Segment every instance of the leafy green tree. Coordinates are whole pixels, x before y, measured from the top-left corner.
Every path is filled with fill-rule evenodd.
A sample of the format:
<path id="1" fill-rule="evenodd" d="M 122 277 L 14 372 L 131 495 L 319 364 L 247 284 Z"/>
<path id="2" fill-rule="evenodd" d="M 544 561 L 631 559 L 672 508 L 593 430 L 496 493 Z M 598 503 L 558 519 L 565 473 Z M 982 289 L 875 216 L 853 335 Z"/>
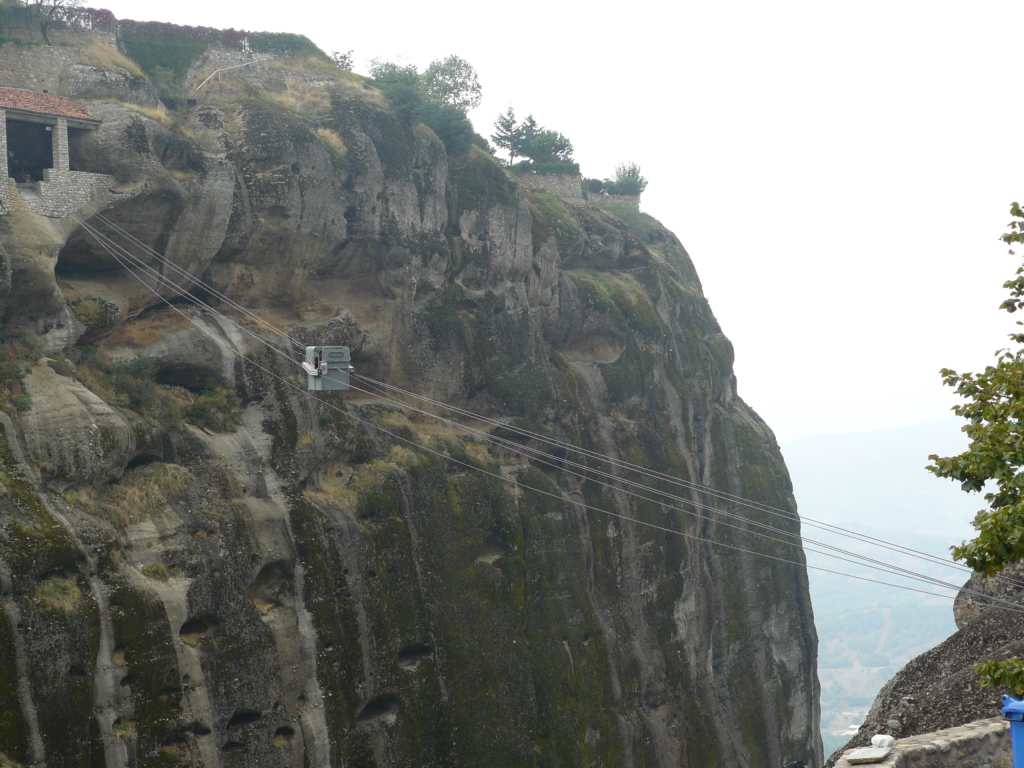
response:
<path id="1" fill-rule="evenodd" d="M 641 174 L 640 166 L 631 162 L 618 165 L 615 170 L 615 180 L 606 182 L 605 187 L 610 194 L 638 196 L 646 189 L 648 182 Z"/>
<path id="2" fill-rule="evenodd" d="M 443 102 L 428 90 L 425 78 L 414 65 L 405 65 L 374 59 L 370 65 L 370 72 L 377 86 L 395 105 L 411 123 L 423 123 L 432 129 L 444 143 L 449 154 L 456 155 L 466 151 L 473 142 L 475 135 L 471 124 L 464 110 L 456 105 Z"/>
<path id="3" fill-rule="evenodd" d="M 938 476 L 959 482 L 965 492 L 980 492 L 991 482 L 990 490 L 983 496 L 989 507 L 977 513 L 973 525 L 978 534 L 975 539 L 953 548 L 953 556 L 976 571 L 994 575 L 1006 565 L 1024 558 L 1024 441 L 1024 347 L 997 351 L 996 365 L 988 366 L 982 373 L 961 373 L 948 369 L 940 371 L 945 385 L 953 387 L 964 402 L 954 408 L 954 412 L 968 421 L 963 430 L 971 440 L 968 449 L 960 455 L 941 458 L 935 455 L 929 457 L 933 464 L 927 468 Z M 1024 265 L 1016 271 L 1016 278 L 1003 284 L 1011 294 L 999 307 L 1012 314 L 1024 307 Z M 1024 241 L 1024 213 L 1016 202 L 1012 204 L 1011 214 L 1014 218 L 1002 239 L 1010 245 Z M 1017 345 L 1024 344 L 1024 333 L 1014 333 L 1009 337 Z"/>
<path id="4" fill-rule="evenodd" d="M 443 59 L 432 62 L 422 76 L 426 90 L 432 100 L 438 103 L 455 107 L 465 112 L 478 106 L 481 100 L 482 92 L 476 71 L 469 62 L 455 55 L 450 55 Z"/>
<path id="5" fill-rule="evenodd" d="M 556 131 L 545 129 L 541 129 L 528 136 L 524 136 L 519 153 L 536 163 L 567 162 L 572 162 L 573 147 L 571 141 L 562 134 Z"/>
<path id="6" fill-rule="evenodd" d="M 83 0 L 25 0 L 25 5 L 35 13 L 42 38 L 47 45 L 52 44 L 47 35 L 49 28 L 53 22 L 60 19 L 69 14 L 72 10 L 83 6 Z"/>
<path id="7" fill-rule="evenodd" d="M 967 450 L 954 457 L 929 456 L 932 464 L 927 468 L 937 476 L 959 482 L 964 492 L 984 492 L 987 508 L 978 512 L 972 524 L 977 532 L 975 538 L 952 548 L 954 559 L 962 561 L 977 572 L 995 575 L 1007 565 L 1024 559 L 1024 347 L 1024 333 L 1014 333 L 1009 336 L 1017 348 L 997 351 L 995 363 L 980 373 L 961 373 L 948 369 L 942 370 L 944 384 L 953 387 L 964 402 L 954 408 L 954 412 L 968 421 L 963 430 L 971 440 Z M 1005 685 L 1018 697 L 1024 695 L 1024 663 L 1017 659 L 976 664 L 973 669 L 980 677 L 981 684 L 990 688 Z M 1024 265 L 1017 270 L 1015 278 L 1004 284 L 1010 295 L 999 307 L 1012 314 L 1024 308 L 1024 270 Z M 1011 205 L 1012 222 L 1002 240 L 1012 246 L 1024 241 L 1024 213 L 1016 202 Z"/>

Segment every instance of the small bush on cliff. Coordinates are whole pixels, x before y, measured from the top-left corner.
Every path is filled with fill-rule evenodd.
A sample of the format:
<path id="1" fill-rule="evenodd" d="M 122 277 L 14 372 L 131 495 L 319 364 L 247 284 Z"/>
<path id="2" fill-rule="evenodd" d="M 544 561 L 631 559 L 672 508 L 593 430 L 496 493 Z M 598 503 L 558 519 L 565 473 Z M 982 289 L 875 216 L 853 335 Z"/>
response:
<path id="1" fill-rule="evenodd" d="M 77 379 L 107 403 L 127 408 L 140 414 L 149 422 L 163 429 L 169 429 L 181 423 L 194 400 L 194 395 L 181 388 L 159 385 L 154 380 L 155 372 L 151 361 L 147 358 L 140 358 L 130 363 L 112 365 L 101 358 L 89 347 L 81 353 L 76 374 Z"/>
<path id="2" fill-rule="evenodd" d="M 0 408 L 10 413 L 27 410 L 31 407 L 31 400 L 24 390 L 22 381 L 31 364 L 31 360 L 35 355 L 33 350 L 21 343 L 3 345 L 0 355 Z"/>

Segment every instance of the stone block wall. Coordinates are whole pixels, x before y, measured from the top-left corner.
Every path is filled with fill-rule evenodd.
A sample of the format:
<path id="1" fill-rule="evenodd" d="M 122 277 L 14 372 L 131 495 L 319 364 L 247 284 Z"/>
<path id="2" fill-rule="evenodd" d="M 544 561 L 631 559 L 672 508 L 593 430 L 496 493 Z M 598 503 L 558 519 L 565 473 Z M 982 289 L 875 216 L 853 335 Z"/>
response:
<path id="1" fill-rule="evenodd" d="M 972 722 L 956 728 L 947 729 L 897 740 L 892 751 L 884 761 L 868 764 L 873 768 L 1013 768 L 1012 748 L 1008 723 L 1000 717 Z M 853 750 L 847 750 L 834 768 L 854 768 L 847 758 Z"/>
<path id="2" fill-rule="evenodd" d="M 605 205 L 615 207 L 629 207 L 639 210 L 640 206 L 640 196 L 622 195 L 606 195 L 591 193 L 589 196 L 589 201 L 600 206 Z"/>
<path id="3" fill-rule="evenodd" d="M 20 196 L 28 210 L 47 217 L 63 218 L 79 211 L 91 201 L 95 192 L 113 187 L 115 183 L 114 177 L 109 175 L 54 169 L 43 170 L 44 180 L 26 188 Z"/>
<path id="4" fill-rule="evenodd" d="M 557 196 L 572 199 L 582 199 L 582 175 L 555 175 L 532 173 L 518 175 L 519 180 L 526 186 L 532 189 L 541 189 L 549 191 Z"/>
<path id="5" fill-rule="evenodd" d="M 62 72 L 68 67 L 79 62 L 79 49 L 70 46 L 18 45 L 11 41 L 0 45 L 0 87 L 20 88 L 37 92 L 59 93 Z"/>

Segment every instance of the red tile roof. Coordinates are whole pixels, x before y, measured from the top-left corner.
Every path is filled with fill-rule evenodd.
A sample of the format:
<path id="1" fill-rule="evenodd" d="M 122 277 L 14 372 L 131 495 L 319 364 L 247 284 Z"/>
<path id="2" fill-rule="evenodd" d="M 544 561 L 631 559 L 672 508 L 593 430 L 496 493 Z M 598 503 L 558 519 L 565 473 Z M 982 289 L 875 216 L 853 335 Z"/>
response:
<path id="1" fill-rule="evenodd" d="M 0 109 L 11 109 L 40 114 L 88 120 L 94 120 L 86 110 L 83 104 L 74 100 L 50 94 L 45 94 L 15 89 L 0 89 Z"/>

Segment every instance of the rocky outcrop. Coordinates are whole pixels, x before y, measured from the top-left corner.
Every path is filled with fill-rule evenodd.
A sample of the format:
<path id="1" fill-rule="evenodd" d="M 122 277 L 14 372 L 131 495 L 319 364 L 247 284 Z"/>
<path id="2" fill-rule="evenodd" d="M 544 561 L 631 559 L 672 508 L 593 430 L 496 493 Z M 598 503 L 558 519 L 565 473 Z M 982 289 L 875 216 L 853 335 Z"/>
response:
<path id="1" fill-rule="evenodd" d="M 869 744 L 873 734 L 886 733 L 901 738 L 959 726 L 975 720 L 999 716 L 1001 710 L 1000 699 L 1003 692 L 982 688 L 970 667 L 981 662 L 1024 656 L 1024 612 L 1020 611 L 1023 593 L 1018 582 L 1024 570 L 1020 565 L 1012 565 L 995 579 L 974 573 L 956 598 L 954 610 L 958 631 L 939 645 L 913 659 L 882 688 L 857 734 L 848 744 L 831 756 L 829 765 L 834 764 L 844 750 Z M 1009 602 L 1009 606 L 991 607 L 991 603 L 982 605 L 980 595 L 986 595 Z"/>
<path id="2" fill-rule="evenodd" d="M 108 100 L 138 104 L 145 107 L 157 107 L 159 103 L 157 90 L 146 78 L 133 75 L 126 71 L 77 64 L 65 68 L 60 79 L 60 93 L 67 97 L 82 100 Z"/>
<path id="3" fill-rule="evenodd" d="M 0 727 L 0 751 L 21 762 L 225 766 L 780 765 L 791 759 L 820 760 L 814 629 L 801 550 L 723 525 L 724 503 L 688 490 L 675 508 L 641 499 L 573 468 L 570 454 L 539 461 L 441 424 L 368 391 L 312 398 L 304 389 L 292 340 L 350 345 L 356 371 L 537 433 L 795 512 L 788 475 L 771 431 L 736 395 L 730 344 L 714 319 L 688 255 L 674 235 L 648 216 L 625 221 L 586 203 L 524 188 L 479 147 L 452 158 L 428 128 L 409 125 L 378 92 L 350 79 L 332 79 L 325 98 L 308 96 L 308 79 L 275 74 L 267 89 L 227 81 L 177 118 L 181 133 L 111 103 L 88 105 L 104 123 L 72 148 L 94 171 L 113 174 L 118 184 L 75 218 L 43 221 L 26 211 L 10 216 L 0 233 L 8 282 L 0 282 L 0 317 L 5 338 L 54 358 L 23 377 L 32 405 L 14 413 L 4 467 L 0 542 L 5 622 L 0 622 L 0 695 L 19 707 Z M 181 299 L 175 283 L 210 301 L 213 289 L 231 297 L 213 308 Z M 97 231 L 152 270 L 112 256 Z M 533 448 L 541 445 L 506 428 L 496 433 Z M 83 439 L 91 424 L 110 441 Z M 796 534 L 796 517 L 774 523 Z"/>

